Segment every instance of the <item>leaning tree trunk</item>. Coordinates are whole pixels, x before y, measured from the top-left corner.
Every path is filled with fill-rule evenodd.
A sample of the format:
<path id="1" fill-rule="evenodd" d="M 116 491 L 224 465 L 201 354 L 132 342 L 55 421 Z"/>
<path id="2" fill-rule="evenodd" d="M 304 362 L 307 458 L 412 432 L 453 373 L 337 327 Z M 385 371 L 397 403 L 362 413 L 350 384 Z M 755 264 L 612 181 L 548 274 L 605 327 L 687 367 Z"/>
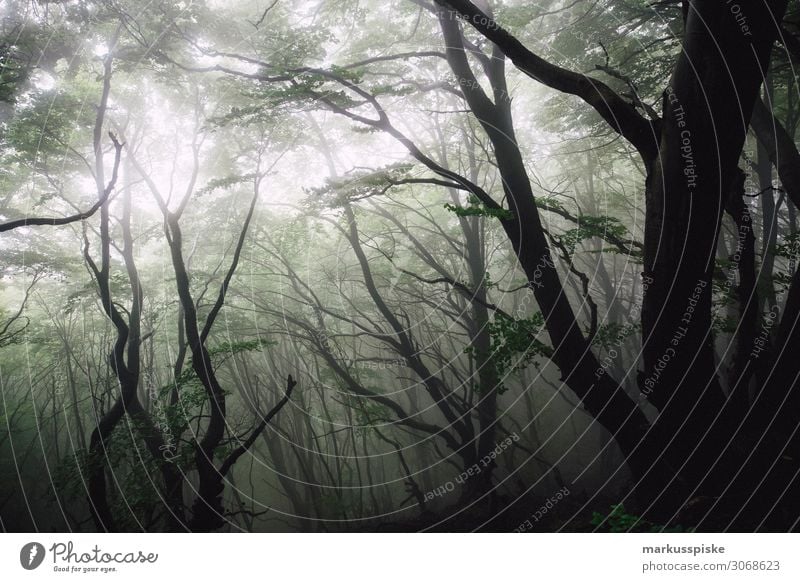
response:
<path id="1" fill-rule="evenodd" d="M 490 73 L 494 102 L 490 100 L 480 87 L 466 57 L 462 35 L 455 20 L 442 8 L 438 16 L 446 45 L 446 57 L 453 73 L 463 81 L 462 88 L 467 103 L 489 137 L 513 218 L 500 218 L 501 224 L 511 244 L 545 321 L 545 327 L 554 349 L 552 359 L 561 372 L 563 381 L 579 397 L 586 408 L 611 434 L 620 446 L 628 462 L 637 474 L 645 471 L 640 444 L 648 427 L 647 419 L 634 401 L 617 382 L 605 374 L 580 326 L 553 260 L 522 155 L 516 140 L 510 103 L 506 96 L 504 58 L 496 46 L 491 59 Z"/>
<path id="2" fill-rule="evenodd" d="M 640 490 L 658 491 L 650 511 L 668 520 L 692 497 L 717 498 L 738 468 L 735 459 L 742 459 L 737 441 L 732 443 L 736 428 L 717 375 L 713 341 L 712 286 L 715 252 L 727 194 L 732 187 L 751 115 L 776 34 L 773 17 L 780 21 L 787 1 L 770 1 L 772 12 L 754 9 L 746 13 L 749 29 L 745 30 L 726 4 L 699 0 L 691 3 L 686 22 L 684 46 L 665 96 L 659 158 L 653 163 L 647 179 L 644 276 L 648 283 L 642 310 L 644 371 L 640 376 L 640 389 L 661 413 L 646 445 L 655 460 L 662 455 L 679 468 L 683 483 L 657 484 L 645 481 Z"/>

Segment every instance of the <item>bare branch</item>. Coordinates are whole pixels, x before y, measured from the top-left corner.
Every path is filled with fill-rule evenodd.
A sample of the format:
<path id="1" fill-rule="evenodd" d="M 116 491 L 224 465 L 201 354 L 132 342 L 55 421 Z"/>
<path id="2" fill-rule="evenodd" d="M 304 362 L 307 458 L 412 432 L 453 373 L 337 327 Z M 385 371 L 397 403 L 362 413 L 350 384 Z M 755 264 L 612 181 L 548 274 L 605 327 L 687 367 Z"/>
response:
<path id="1" fill-rule="evenodd" d="M 225 476 L 240 457 L 246 453 L 254 443 L 272 419 L 288 402 L 297 383 L 290 374 L 287 378 L 287 386 L 285 394 L 271 410 L 265 415 L 260 423 L 247 439 L 225 459 L 219 470 L 221 476 Z"/>

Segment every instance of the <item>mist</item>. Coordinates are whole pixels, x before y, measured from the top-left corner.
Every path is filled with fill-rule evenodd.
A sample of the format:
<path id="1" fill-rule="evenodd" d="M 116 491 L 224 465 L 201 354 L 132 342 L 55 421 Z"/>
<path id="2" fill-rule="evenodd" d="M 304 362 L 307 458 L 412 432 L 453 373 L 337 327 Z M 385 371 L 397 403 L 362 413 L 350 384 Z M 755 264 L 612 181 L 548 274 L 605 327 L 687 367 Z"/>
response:
<path id="1" fill-rule="evenodd" d="M 800 521 L 799 361 L 798 183 L 798 4 L 776 1 L 751 12 L 699 2 L 345 1 L 7 1 L 0 26 L 0 526 L 3 531 L 104 532 L 455 532 L 788 531 Z"/>

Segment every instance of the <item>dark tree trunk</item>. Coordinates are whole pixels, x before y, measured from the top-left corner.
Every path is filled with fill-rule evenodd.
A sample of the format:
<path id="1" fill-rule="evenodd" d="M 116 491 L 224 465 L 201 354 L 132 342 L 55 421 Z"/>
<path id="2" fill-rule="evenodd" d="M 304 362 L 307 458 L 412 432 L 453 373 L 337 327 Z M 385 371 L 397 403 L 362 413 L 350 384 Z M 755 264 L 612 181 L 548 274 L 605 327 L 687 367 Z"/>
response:
<path id="1" fill-rule="evenodd" d="M 648 422 L 636 403 L 618 383 L 605 374 L 579 324 L 552 258 L 520 149 L 517 143 L 505 81 L 504 60 L 498 47 L 492 56 L 489 70 L 495 102 L 489 99 L 478 84 L 466 58 L 461 33 L 455 20 L 442 8 L 439 18 L 445 41 L 447 58 L 453 72 L 460 79 L 467 102 L 489 137 L 513 218 L 499 220 L 528 279 L 528 284 L 544 317 L 546 330 L 554 347 L 553 360 L 561 372 L 563 381 L 579 397 L 586 408 L 615 438 L 629 463 L 640 473 L 647 469 L 640 461 L 642 457 L 639 445 L 646 433 Z"/>
<path id="2" fill-rule="evenodd" d="M 750 34 L 746 35 L 725 3 L 692 1 L 687 19 L 684 45 L 664 100 L 664 112 L 659 156 L 650 169 L 647 181 L 645 243 L 645 275 L 649 280 L 642 311 L 644 371 L 640 377 L 640 389 L 661 412 L 646 447 L 679 467 L 684 483 L 676 487 L 669 486 L 656 496 L 652 512 L 662 518 L 670 519 L 692 497 L 718 497 L 737 470 L 737 463 L 727 463 L 736 452 L 732 409 L 720 386 L 714 352 L 712 322 L 712 277 L 719 230 L 727 195 L 733 185 L 753 106 L 756 100 L 776 34 L 773 18 L 781 19 L 786 1 L 771 2 L 772 13 L 754 10 L 747 13 Z"/>

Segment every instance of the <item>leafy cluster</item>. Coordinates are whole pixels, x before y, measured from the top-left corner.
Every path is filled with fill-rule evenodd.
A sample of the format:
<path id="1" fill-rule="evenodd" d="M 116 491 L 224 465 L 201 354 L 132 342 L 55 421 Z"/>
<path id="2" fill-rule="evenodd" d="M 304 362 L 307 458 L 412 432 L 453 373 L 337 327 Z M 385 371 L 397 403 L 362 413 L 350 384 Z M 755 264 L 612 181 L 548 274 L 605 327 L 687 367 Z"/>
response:
<path id="1" fill-rule="evenodd" d="M 781 242 L 774 245 L 771 250 L 774 256 L 789 259 L 797 259 L 800 254 L 800 232 L 785 235 Z"/>
<path id="2" fill-rule="evenodd" d="M 195 371 L 190 360 L 173 383 L 162 386 L 158 392 L 160 398 L 167 398 L 175 391 L 179 396 L 176 403 L 154 408 L 154 417 L 161 426 L 166 426 L 171 435 L 178 437 L 187 430 L 195 412 L 199 410 L 208 400 L 207 392 Z M 257 351 L 274 344 L 271 340 L 260 339 L 229 342 L 224 342 L 213 347 L 208 350 L 214 367 L 218 367 L 227 359 L 238 354 Z M 193 450 L 189 448 L 179 448 L 176 458 L 179 465 L 181 459 L 190 460 Z"/>
<path id="3" fill-rule="evenodd" d="M 550 348 L 535 338 L 545 323 L 541 313 L 536 313 L 531 318 L 517 319 L 501 313 L 496 313 L 493 321 L 488 324 L 488 330 L 490 337 L 489 351 L 491 358 L 491 363 L 497 376 L 501 378 L 513 371 L 524 368 L 537 356 L 549 356 Z M 474 345 L 465 349 L 466 353 L 476 355 Z M 499 393 L 505 392 L 506 388 L 501 384 L 498 388 Z"/>
<path id="4" fill-rule="evenodd" d="M 444 208 L 460 217 L 477 216 L 481 216 L 500 219 L 501 220 L 513 220 L 514 214 L 509 210 L 501 208 L 490 208 L 483 204 L 475 195 L 470 195 L 467 206 L 458 206 L 450 204 L 445 204 Z"/>
<path id="5" fill-rule="evenodd" d="M 406 178 L 413 168 L 413 164 L 403 163 L 397 163 L 370 171 L 362 170 L 350 173 L 346 176 L 329 179 L 325 185 L 319 188 L 311 188 L 306 190 L 308 197 L 307 203 L 312 206 L 320 204 L 330 208 L 334 208 L 381 193 L 393 184 L 399 183 Z"/>
<path id="6" fill-rule="evenodd" d="M 620 533 L 624 532 L 637 533 L 673 533 L 692 532 L 691 528 L 687 529 L 680 525 L 669 527 L 662 525 L 655 524 L 638 516 L 627 513 L 623 503 L 611 505 L 611 510 L 607 515 L 597 512 L 593 512 L 590 523 L 599 531 L 603 532 Z"/>
<path id="7" fill-rule="evenodd" d="M 66 91 L 53 92 L 41 92 L 32 96 L 30 102 L 18 107 L 1 142 L 8 152 L 13 152 L 12 159 L 17 162 L 30 163 L 42 166 L 46 158 L 52 156 L 70 160 L 77 166 L 79 162 L 63 155 L 69 152 L 78 130 L 87 130 L 93 121 L 91 108 L 87 108 L 78 98 Z"/>
<path id="8" fill-rule="evenodd" d="M 355 408 L 356 418 L 356 422 L 361 427 L 355 431 L 358 435 L 374 427 L 392 422 L 392 416 L 388 410 L 383 404 L 367 399 L 359 400 L 359 406 Z"/>
<path id="9" fill-rule="evenodd" d="M 210 180 L 208 182 L 205 186 L 197 191 L 197 197 L 201 197 L 216 190 L 224 189 L 228 189 L 232 187 L 243 183 L 250 182 L 256 177 L 256 173 L 246 173 L 244 174 L 232 175 Z"/>
<path id="10" fill-rule="evenodd" d="M 626 227 L 620 223 L 618 219 L 606 216 L 594 216 L 584 215 L 580 217 L 580 222 L 578 227 L 566 231 L 562 234 L 558 236 L 572 255 L 575 249 L 581 242 L 595 238 L 604 239 L 611 237 L 618 239 L 623 239 L 627 237 L 628 232 Z"/>
<path id="11" fill-rule="evenodd" d="M 113 467 L 116 487 L 111 489 L 109 501 L 112 512 L 126 530 L 135 530 L 155 520 L 162 502 L 159 492 L 162 488 L 159 468 L 154 459 L 147 451 L 145 441 L 148 429 L 146 424 L 135 418 L 128 418 L 124 427 L 114 431 L 105 441 L 102 451 L 96 455 L 84 450 L 76 451 L 74 455 L 67 455 L 53 470 L 53 483 L 60 494 L 69 499 L 82 499 L 86 494 L 86 483 L 92 473 L 108 466 Z"/>
<path id="12" fill-rule="evenodd" d="M 792 283 L 795 268 L 800 257 L 800 232 L 787 234 L 782 241 L 774 246 L 770 249 L 775 257 L 785 259 L 788 263 L 788 268 L 784 271 L 776 270 L 772 275 L 772 281 L 775 286 L 776 293 L 783 293 L 787 291 Z"/>

